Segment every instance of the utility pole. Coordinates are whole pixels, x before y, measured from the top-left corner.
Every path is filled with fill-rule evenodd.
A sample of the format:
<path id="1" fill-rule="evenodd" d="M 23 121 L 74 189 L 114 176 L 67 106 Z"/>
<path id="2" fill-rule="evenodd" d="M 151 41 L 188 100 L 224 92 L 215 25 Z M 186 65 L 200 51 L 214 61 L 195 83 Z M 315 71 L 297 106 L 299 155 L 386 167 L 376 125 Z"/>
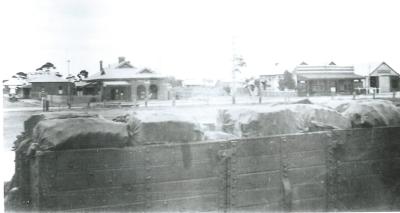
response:
<path id="1" fill-rule="evenodd" d="M 68 81 L 67 88 L 67 101 L 68 109 L 71 109 L 71 89 L 70 82 L 71 84 L 70 79 L 70 62 L 71 62 L 68 58 L 67 63 L 67 73 L 68 71 L 67 77 Z"/>
<path id="2" fill-rule="evenodd" d="M 235 104 L 236 102 L 236 74 L 235 57 L 235 37 L 233 37 L 232 40 L 232 87 L 231 91 L 232 95 L 232 104 Z"/>

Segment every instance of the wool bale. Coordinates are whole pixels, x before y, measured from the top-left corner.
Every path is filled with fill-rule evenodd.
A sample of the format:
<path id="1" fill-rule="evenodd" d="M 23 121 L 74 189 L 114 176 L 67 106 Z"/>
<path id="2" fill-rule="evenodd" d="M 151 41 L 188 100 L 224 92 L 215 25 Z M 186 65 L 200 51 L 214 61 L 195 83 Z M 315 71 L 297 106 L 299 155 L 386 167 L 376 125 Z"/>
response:
<path id="1" fill-rule="evenodd" d="M 38 123 L 43 120 L 56 119 L 72 118 L 79 117 L 100 117 L 100 115 L 95 114 L 91 114 L 83 112 L 45 112 L 47 113 L 43 113 L 35 114 L 33 115 L 24 122 L 24 129 L 27 136 L 31 136 L 33 132 L 33 130 L 37 123 Z"/>
<path id="2" fill-rule="evenodd" d="M 128 119 L 128 125 L 131 131 L 129 132 L 135 132 L 139 139 L 139 144 L 154 143 L 177 142 L 182 142 L 199 141 L 203 140 L 204 134 L 200 125 L 193 117 L 180 113 L 152 111 L 153 112 L 142 112 L 131 115 L 130 119 Z"/>
<path id="3" fill-rule="evenodd" d="M 381 100 L 357 100 L 344 103 L 336 107 L 336 110 L 341 113 L 344 117 L 348 118 L 354 128 L 367 127 L 392 126 L 400 126 L 400 108 L 395 106 L 391 101 Z"/>
<path id="4" fill-rule="evenodd" d="M 74 118 L 55 119 L 41 120 L 35 127 L 33 131 L 33 141 L 38 144 L 38 150 L 55 150 L 72 149 L 95 148 L 124 147 L 130 144 L 129 135 L 127 129 L 127 125 L 124 123 L 119 123 L 106 120 L 102 118 L 88 117 L 72 117 Z"/>
<path id="5" fill-rule="evenodd" d="M 223 109 L 219 111 L 217 120 L 218 126 L 218 130 L 233 134 L 240 137 L 258 137 L 271 135 L 295 133 L 302 132 L 317 131 L 329 129 L 347 129 L 351 127 L 350 122 L 339 113 L 334 110 L 324 107 L 311 104 L 292 104 L 290 105 L 260 106 L 255 106 L 244 108 L 239 108 Z"/>

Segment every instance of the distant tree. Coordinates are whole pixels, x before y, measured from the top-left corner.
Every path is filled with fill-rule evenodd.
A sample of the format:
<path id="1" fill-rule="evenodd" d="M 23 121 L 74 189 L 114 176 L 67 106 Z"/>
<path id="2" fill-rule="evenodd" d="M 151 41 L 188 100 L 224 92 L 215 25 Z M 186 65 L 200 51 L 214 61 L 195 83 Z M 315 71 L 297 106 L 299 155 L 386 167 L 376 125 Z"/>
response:
<path id="1" fill-rule="evenodd" d="M 26 79 L 27 78 L 27 74 L 23 72 L 20 72 L 16 73 L 16 76 L 19 78 Z"/>
<path id="2" fill-rule="evenodd" d="M 247 65 L 242 56 L 240 55 L 234 55 L 233 58 L 233 69 L 232 73 L 233 77 L 237 74 L 235 73 L 241 73 L 243 67 L 246 67 Z"/>
<path id="3" fill-rule="evenodd" d="M 49 72 L 50 70 L 50 68 L 55 69 L 57 68 L 50 62 L 47 62 L 40 67 L 35 70 L 38 71 L 42 71 Z"/>
<path id="4" fill-rule="evenodd" d="M 252 91 L 254 91 L 256 87 L 254 78 L 253 77 L 251 78 L 245 79 L 245 86 L 243 87 L 248 88 Z"/>
<path id="5" fill-rule="evenodd" d="M 260 88 L 261 84 L 260 79 L 255 79 L 254 83 L 257 88 Z"/>
<path id="6" fill-rule="evenodd" d="M 76 81 L 78 81 L 78 78 L 77 77 L 73 75 L 70 75 L 66 77 L 67 80 Z"/>
<path id="7" fill-rule="evenodd" d="M 54 74 L 58 77 L 62 77 L 63 75 L 61 73 L 57 72 Z"/>
<path id="8" fill-rule="evenodd" d="M 85 70 L 81 70 L 77 76 L 79 79 L 80 80 L 82 80 L 82 76 L 84 78 L 87 78 L 89 74 L 89 72 Z"/>
<path id="9" fill-rule="evenodd" d="M 284 73 L 283 80 L 282 78 L 279 82 L 279 88 L 282 92 L 285 88 L 288 89 L 295 89 L 295 81 L 294 81 L 292 73 L 290 73 L 290 72 L 286 70 Z"/>
<path id="10" fill-rule="evenodd" d="M 268 89 L 266 88 L 269 87 L 270 87 L 270 84 L 269 86 L 265 80 L 260 80 L 263 91 L 264 90 Z"/>
<path id="11" fill-rule="evenodd" d="M 247 65 L 242 56 L 238 55 L 235 55 L 233 59 L 234 67 L 235 70 L 234 71 L 240 72 L 240 68 L 243 67 L 247 66 Z"/>

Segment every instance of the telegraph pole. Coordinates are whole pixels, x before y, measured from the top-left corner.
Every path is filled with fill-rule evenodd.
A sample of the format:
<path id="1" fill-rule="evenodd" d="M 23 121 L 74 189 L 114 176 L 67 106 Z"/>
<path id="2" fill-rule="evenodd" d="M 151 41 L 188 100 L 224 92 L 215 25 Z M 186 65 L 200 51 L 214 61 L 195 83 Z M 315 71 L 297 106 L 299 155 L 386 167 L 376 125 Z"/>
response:
<path id="1" fill-rule="evenodd" d="M 67 63 L 67 73 L 68 71 L 67 77 L 68 81 L 67 88 L 67 101 L 68 109 L 71 109 L 71 93 L 70 78 L 70 62 L 71 62 L 68 58 Z"/>

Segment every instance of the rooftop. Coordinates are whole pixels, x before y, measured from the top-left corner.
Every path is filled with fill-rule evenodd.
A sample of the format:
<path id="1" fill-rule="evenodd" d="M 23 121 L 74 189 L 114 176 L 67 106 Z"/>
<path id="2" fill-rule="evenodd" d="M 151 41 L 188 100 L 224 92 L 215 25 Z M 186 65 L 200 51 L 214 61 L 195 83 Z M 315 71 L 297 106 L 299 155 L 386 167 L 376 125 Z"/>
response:
<path id="1" fill-rule="evenodd" d="M 27 80 L 24 79 L 12 78 L 11 79 L 3 83 L 3 85 L 8 86 L 20 86 L 28 84 Z"/>
<path id="2" fill-rule="evenodd" d="M 100 71 L 88 77 L 85 81 L 100 80 L 108 80 L 129 79 L 134 79 L 163 78 L 167 78 L 167 76 L 159 74 L 152 70 L 148 68 L 138 68 L 131 65 L 130 62 L 120 58 L 120 59 L 119 63 L 111 65 L 108 67 L 103 68 L 104 72 L 102 75 L 101 71 Z"/>
<path id="3" fill-rule="evenodd" d="M 360 79 L 364 78 L 363 76 L 352 73 L 326 73 L 322 74 L 318 73 L 300 73 L 302 74 L 298 74 L 297 77 L 300 80 L 305 80 L 324 79 Z"/>
<path id="4" fill-rule="evenodd" d="M 44 74 L 40 75 L 33 77 L 28 81 L 32 83 L 47 82 L 65 82 L 65 83 L 69 82 L 68 80 L 61 77 L 56 76 L 51 74 Z"/>
<path id="5" fill-rule="evenodd" d="M 344 72 L 354 72 L 354 66 L 341 66 L 335 65 L 317 66 L 304 65 L 300 65 L 295 68 L 296 73 L 297 72 L 331 72 L 331 71 L 335 72 L 339 71 Z"/>

